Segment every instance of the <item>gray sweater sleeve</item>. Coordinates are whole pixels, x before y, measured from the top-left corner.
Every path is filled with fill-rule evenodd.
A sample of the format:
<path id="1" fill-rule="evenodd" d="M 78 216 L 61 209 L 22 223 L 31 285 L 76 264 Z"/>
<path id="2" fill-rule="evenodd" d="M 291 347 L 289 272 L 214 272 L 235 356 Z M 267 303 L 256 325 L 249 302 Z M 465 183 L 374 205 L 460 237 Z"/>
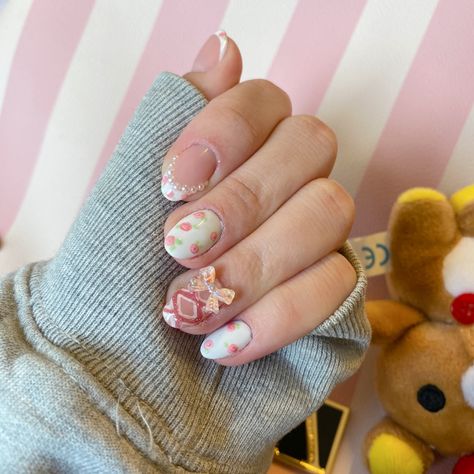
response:
<path id="1" fill-rule="evenodd" d="M 167 284 L 183 270 L 162 248 L 163 223 L 176 204 L 163 199 L 160 192 L 160 161 L 186 124 L 207 104 L 205 98 L 188 81 L 166 72 L 159 76 L 137 110 L 104 173 L 85 204 L 58 254 L 50 261 L 31 264 L 4 278 L 0 284 L 0 472 L 82 472 L 145 472 L 264 473 L 270 464 L 274 443 L 318 407 L 334 386 L 357 370 L 368 344 L 370 331 L 362 308 L 366 281 L 355 255 L 347 244 L 341 251 L 357 269 L 357 286 L 342 306 L 312 333 L 262 360 L 238 367 L 225 368 L 199 356 L 200 337 L 187 335 L 169 327 L 160 317 Z"/>

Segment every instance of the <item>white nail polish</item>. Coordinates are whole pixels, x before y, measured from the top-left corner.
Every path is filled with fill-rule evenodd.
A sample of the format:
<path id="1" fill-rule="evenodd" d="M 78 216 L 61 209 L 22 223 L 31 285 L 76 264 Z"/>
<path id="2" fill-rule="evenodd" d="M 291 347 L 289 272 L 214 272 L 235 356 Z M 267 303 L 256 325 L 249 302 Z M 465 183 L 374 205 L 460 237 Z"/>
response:
<path id="1" fill-rule="evenodd" d="M 252 338 L 252 335 L 250 327 L 242 321 L 236 320 L 230 322 L 207 336 L 201 346 L 201 352 L 202 356 L 208 359 L 218 359 L 232 356 L 244 349 L 250 342 Z"/>
<path id="2" fill-rule="evenodd" d="M 194 257 L 203 254 L 213 246 L 219 239 L 222 233 L 222 225 L 220 219 L 213 211 L 207 210 L 196 211 L 180 220 L 170 231 L 165 238 L 165 248 L 168 253 L 175 258 L 180 259 L 185 259 Z"/>
<path id="3" fill-rule="evenodd" d="M 219 39 L 220 45 L 219 57 L 219 61 L 221 61 L 224 56 L 228 46 L 228 38 L 226 32 L 223 30 L 219 30 L 213 34 Z"/>

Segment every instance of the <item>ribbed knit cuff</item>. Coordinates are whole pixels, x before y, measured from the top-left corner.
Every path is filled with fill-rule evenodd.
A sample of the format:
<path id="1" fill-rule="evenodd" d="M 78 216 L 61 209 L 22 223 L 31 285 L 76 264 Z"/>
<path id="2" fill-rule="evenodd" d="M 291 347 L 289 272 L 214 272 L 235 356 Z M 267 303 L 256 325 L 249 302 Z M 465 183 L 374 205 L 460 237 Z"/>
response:
<path id="1" fill-rule="evenodd" d="M 92 352 L 101 352 L 105 346 L 111 350 L 110 357 L 116 359 L 112 348 L 120 348 L 126 340 L 130 344 L 145 328 L 152 330 L 161 319 L 157 317 L 169 282 L 183 270 L 163 249 L 163 228 L 166 218 L 179 205 L 163 198 L 160 190 L 161 168 L 163 158 L 186 124 L 208 103 L 200 92 L 185 80 L 170 73 L 162 73 L 145 96 L 125 132 L 104 172 L 81 211 L 58 254 L 44 269 L 40 285 L 42 304 L 49 318 L 38 323 L 48 337 L 60 346 L 68 343 L 66 334 L 81 341 Z M 135 350 L 141 353 L 139 337 L 135 341 Z"/>
<path id="2" fill-rule="evenodd" d="M 207 102 L 200 92 L 182 78 L 164 72 L 156 81 L 135 114 L 104 173 L 86 203 L 58 255 L 51 261 L 37 264 L 23 273 L 29 280 L 30 305 L 36 325 L 48 342 L 50 355 L 68 371 L 66 353 L 71 355 L 84 366 L 84 375 L 76 370 L 74 377 L 126 436 L 153 461 L 162 464 L 163 454 L 170 464 L 165 472 L 252 473 L 265 472 L 271 460 L 274 443 L 303 420 L 321 404 L 335 384 L 353 373 L 360 363 L 368 343 L 370 331 L 362 309 L 365 278 L 355 256 L 347 245 L 342 252 L 355 265 L 358 275 L 357 287 L 341 308 L 311 334 L 265 358 L 243 366 L 225 368 L 199 356 L 201 338 L 181 333 L 165 324 L 160 315 L 169 281 L 184 270 L 163 250 L 163 222 L 176 205 L 163 198 L 160 191 L 160 172 L 162 159 L 183 128 Z"/>

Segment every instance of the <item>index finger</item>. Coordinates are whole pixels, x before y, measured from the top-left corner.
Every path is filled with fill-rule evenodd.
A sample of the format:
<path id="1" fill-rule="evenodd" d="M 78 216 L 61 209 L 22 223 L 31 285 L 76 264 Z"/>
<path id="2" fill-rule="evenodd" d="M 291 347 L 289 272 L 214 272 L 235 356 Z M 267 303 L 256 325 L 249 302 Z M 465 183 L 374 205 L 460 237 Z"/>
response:
<path id="1" fill-rule="evenodd" d="M 251 80 L 239 84 L 214 99 L 191 121 L 171 148 L 164 159 L 162 171 L 162 194 L 171 201 L 186 200 L 193 200 L 200 197 L 209 190 L 251 156 L 265 141 L 277 124 L 283 119 L 291 114 L 291 104 L 287 94 L 271 82 L 264 80 Z"/>

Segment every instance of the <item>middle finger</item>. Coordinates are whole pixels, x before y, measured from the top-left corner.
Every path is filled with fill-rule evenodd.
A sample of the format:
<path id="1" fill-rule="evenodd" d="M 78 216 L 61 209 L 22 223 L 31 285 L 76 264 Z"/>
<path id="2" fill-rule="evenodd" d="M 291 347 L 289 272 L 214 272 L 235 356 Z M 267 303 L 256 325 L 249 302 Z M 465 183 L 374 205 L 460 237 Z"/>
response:
<path id="1" fill-rule="evenodd" d="M 276 128 L 265 144 L 248 160 L 213 189 L 200 199 L 179 208 L 170 215 L 165 226 L 165 249 L 183 265 L 191 268 L 204 267 L 252 232 L 267 219 L 286 201 L 303 186 L 313 179 L 328 176 L 333 165 L 336 152 L 336 146 L 333 132 L 315 117 L 309 116 L 295 116 L 283 120 Z"/>
<path id="2" fill-rule="evenodd" d="M 300 272 L 342 245 L 349 232 L 353 217 L 353 203 L 351 198 L 342 187 L 333 181 L 325 179 L 316 179 L 304 187 L 253 233 L 212 263 L 215 268 L 220 284 L 235 291 L 236 297 L 230 306 L 222 305 L 217 314 L 195 319 L 188 319 L 184 325 L 179 325 L 182 330 L 194 334 L 201 334 L 212 331 L 234 317 L 249 306 L 257 301 L 273 288 Z M 175 281 L 170 288 L 170 296 L 184 288 L 194 272 L 187 272 Z M 164 317 L 170 325 L 177 326 L 173 313 L 176 309 L 166 305 Z"/>

